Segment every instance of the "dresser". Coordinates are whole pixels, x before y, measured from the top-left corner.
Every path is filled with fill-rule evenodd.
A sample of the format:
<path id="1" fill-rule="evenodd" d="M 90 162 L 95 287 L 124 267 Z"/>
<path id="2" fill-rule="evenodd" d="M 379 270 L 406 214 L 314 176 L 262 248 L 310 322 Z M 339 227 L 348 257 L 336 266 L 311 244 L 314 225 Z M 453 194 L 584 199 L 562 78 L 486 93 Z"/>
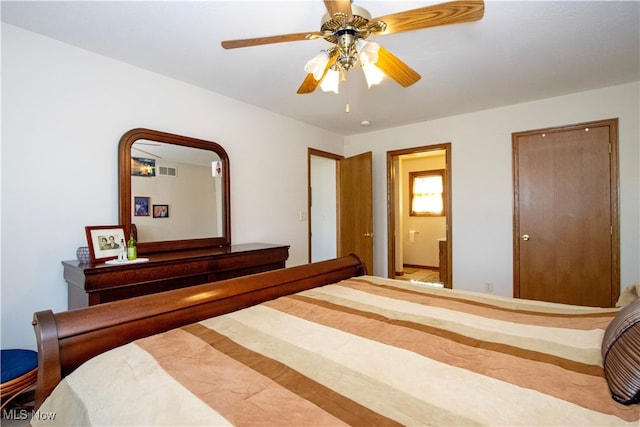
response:
<path id="1" fill-rule="evenodd" d="M 154 293 L 192 286 L 286 267 L 285 263 L 289 255 L 289 246 L 258 243 L 251 243 L 230 246 L 156 253 L 142 256 L 150 261 L 115 265 L 102 263 L 96 264 L 82 263 L 78 260 L 62 261 L 64 278 L 68 285 L 68 308 L 72 309 Z"/>

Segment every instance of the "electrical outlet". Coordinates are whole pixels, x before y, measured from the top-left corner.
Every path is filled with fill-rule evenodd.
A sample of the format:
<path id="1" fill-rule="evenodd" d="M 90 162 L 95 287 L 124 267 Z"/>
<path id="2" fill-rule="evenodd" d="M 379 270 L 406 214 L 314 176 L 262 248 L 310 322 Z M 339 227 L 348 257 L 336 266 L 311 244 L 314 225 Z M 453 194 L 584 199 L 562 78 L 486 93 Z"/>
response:
<path id="1" fill-rule="evenodd" d="M 488 292 L 492 293 L 494 290 L 494 284 L 491 282 L 485 282 L 484 287 L 486 292 Z"/>

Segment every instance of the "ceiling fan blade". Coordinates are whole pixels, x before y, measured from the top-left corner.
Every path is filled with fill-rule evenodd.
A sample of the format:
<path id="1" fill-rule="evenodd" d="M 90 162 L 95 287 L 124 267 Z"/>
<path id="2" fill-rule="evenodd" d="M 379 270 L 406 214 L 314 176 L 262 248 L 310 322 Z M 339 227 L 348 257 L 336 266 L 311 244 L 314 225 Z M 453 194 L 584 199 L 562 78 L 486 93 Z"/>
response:
<path id="1" fill-rule="evenodd" d="M 318 80 L 315 79 L 312 73 L 307 74 L 307 75 L 303 82 L 297 91 L 297 94 L 305 94 L 314 92 L 316 88 L 320 85 L 330 67 L 334 64 L 336 59 L 338 55 L 335 51 L 331 56 L 325 67 L 322 77 Z"/>
<path id="2" fill-rule="evenodd" d="M 304 80 L 297 91 L 297 94 L 303 94 L 312 93 L 317 87 L 322 79 L 318 81 L 314 78 L 313 74 L 309 73 Z"/>
<path id="3" fill-rule="evenodd" d="M 351 0 L 333 0 L 335 1 L 328 0 L 324 0 L 325 6 L 330 16 L 332 16 L 337 13 L 342 13 L 346 15 L 350 20 L 352 13 L 351 4 Z"/>
<path id="4" fill-rule="evenodd" d="M 371 22 L 382 21 L 387 24 L 386 29 L 376 34 L 388 34 L 416 30 L 431 27 L 475 21 L 481 19 L 484 14 L 484 2 L 481 0 L 461 0 L 459 1 L 453 1 L 388 15 L 372 19 Z"/>
<path id="5" fill-rule="evenodd" d="M 324 35 L 319 32 L 309 32 L 305 33 L 298 33 L 255 38 L 248 39 L 228 40 L 221 42 L 222 47 L 226 49 L 231 49 L 254 46 L 277 43 L 297 41 L 307 40 L 321 37 Z"/>
<path id="6" fill-rule="evenodd" d="M 387 75 L 404 87 L 407 87 L 415 83 L 421 79 L 421 76 L 415 71 L 390 52 L 381 46 L 378 51 L 378 59 L 375 65 Z"/>

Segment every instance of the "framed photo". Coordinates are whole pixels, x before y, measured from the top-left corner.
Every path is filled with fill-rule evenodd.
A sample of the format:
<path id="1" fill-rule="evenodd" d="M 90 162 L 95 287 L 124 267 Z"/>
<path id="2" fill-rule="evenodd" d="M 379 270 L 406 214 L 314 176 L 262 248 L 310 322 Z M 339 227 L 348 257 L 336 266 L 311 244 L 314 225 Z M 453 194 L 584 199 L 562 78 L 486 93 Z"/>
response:
<path id="1" fill-rule="evenodd" d="M 149 203 L 150 199 L 149 197 L 135 196 L 134 199 L 134 216 L 150 216 L 149 209 Z"/>
<path id="2" fill-rule="evenodd" d="M 153 177 L 155 176 L 156 168 L 155 159 L 141 158 L 135 157 L 131 157 L 131 176 Z"/>
<path id="3" fill-rule="evenodd" d="M 123 241 L 126 249 L 126 240 L 123 227 L 118 225 L 113 226 L 86 226 L 85 228 L 88 244 L 91 263 L 99 262 L 117 258 L 122 246 Z"/>
<path id="4" fill-rule="evenodd" d="M 169 206 L 167 205 L 153 205 L 153 218 L 168 218 L 169 216 Z"/>

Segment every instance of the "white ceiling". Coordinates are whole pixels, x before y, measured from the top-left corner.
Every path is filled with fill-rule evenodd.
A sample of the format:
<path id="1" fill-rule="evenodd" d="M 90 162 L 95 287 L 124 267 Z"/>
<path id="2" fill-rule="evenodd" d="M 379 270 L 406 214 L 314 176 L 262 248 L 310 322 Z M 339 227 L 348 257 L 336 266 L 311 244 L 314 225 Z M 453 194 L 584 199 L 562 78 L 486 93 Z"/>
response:
<path id="1" fill-rule="evenodd" d="M 422 80 L 407 89 L 389 79 L 368 90 L 360 68 L 348 72 L 348 92 L 342 83 L 339 95 L 318 90 L 311 94 L 297 96 L 296 91 L 306 75 L 303 69 L 305 62 L 329 44 L 322 39 L 225 50 L 219 45 L 222 40 L 257 37 L 319 30 L 321 18 L 326 11 L 321 0 L 275 1 L 7 1 L 2 0 L 2 21 L 154 72 L 174 78 L 343 135 L 355 134 L 474 111 L 640 80 L 640 1 L 486 1 L 484 17 L 481 21 L 368 38 L 379 43 L 422 75 Z M 435 4 L 439 1 L 355 1 L 375 17 Z M 371 128 L 360 127 L 361 120 L 371 120 Z M 344 113 L 347 93 L 352 112 Z"/>

